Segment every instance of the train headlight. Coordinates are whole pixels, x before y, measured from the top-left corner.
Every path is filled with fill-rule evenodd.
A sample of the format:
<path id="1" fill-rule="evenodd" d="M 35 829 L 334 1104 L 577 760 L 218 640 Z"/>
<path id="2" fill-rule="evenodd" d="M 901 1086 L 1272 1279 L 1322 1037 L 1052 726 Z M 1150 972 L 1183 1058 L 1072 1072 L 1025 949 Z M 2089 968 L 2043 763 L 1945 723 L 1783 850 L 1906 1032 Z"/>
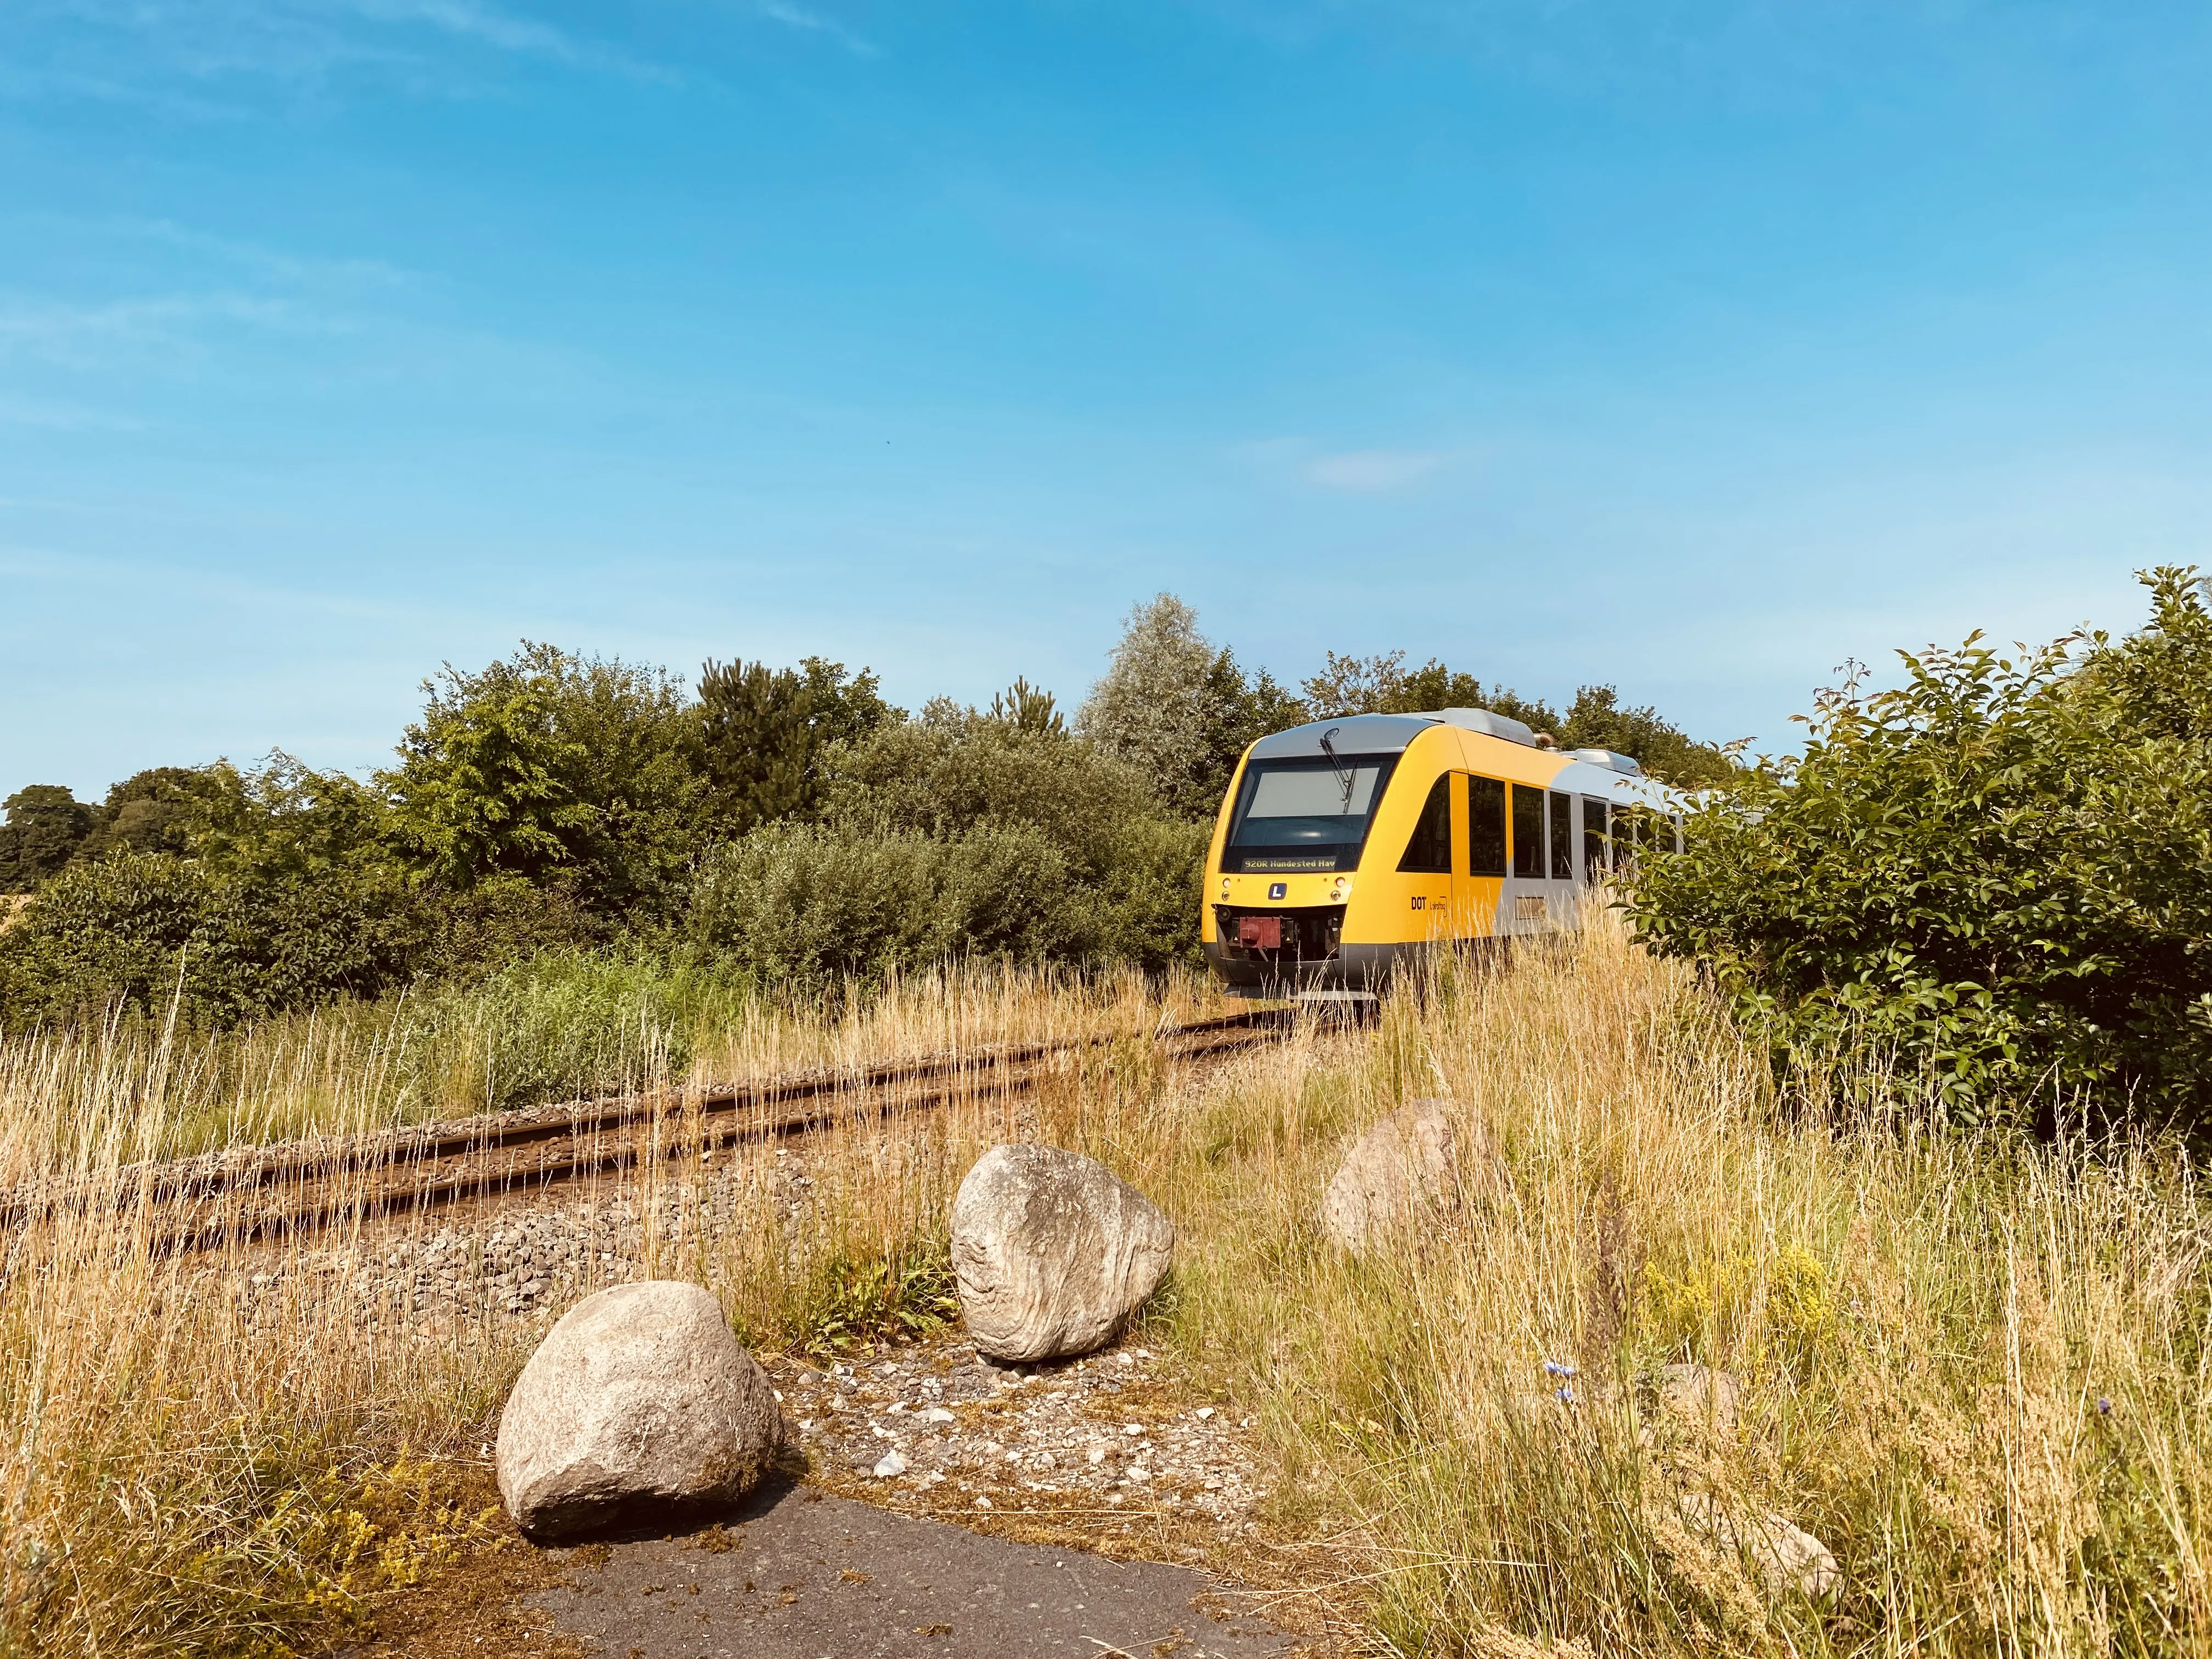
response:
<path id="1" fill-rule="evenodd" d="M 1332 899 L 1336 902 L 1342 902 L 1347 899 L 1352 890 L 1352 880 L 1346 877 L 1340 877 L 1335 879 L 1331 894 Z"/>
<path id="2" fill-rule="evenodd" d="M 1230 878 L 1224 876 L 1221 880 L 1220 890 L 1221 896 L 1225 899 L 1229 896 L 1231 890 Z"/>

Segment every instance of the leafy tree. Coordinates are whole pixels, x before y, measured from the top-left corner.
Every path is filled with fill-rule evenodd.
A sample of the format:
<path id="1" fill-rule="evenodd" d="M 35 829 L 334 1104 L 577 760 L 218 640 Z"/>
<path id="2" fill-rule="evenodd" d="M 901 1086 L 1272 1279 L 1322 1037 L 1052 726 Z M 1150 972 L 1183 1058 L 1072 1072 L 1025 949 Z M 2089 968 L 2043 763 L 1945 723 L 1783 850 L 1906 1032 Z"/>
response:
<path id="1" fill-rule="evenodd" d="M 1216 651 L 1197 629 L 1195 611 L 1172 594 L 1163 593 L 1132 610 L 1103 675 L 1079 713 L 1077 730 L 1104 752 L 1143 774 L 1158 797 L 1188 816 L 1212 811 L 1218 794 L 1206 788 L 1227 715 Z"/>
<path id="2" fill-rule="evenodd" d="M 1615 687 L 1583 686 L 1567 714 L 1502 686 L 1485 687 L 1478 678 L 1433 659 L 1416 668 L 1406 668 L 1404 651 L 1363 657 L 1328 653 L 1323 670 L 1304 684 L 1311 719 L 1325 719 L 1364 713 L 1413 713 L 1454 708 L 1482 708 L 1522 721 L 1565 748 L 1605 748 L 1634 757 L 1654 776 L 1683 787 L 1718 782 L 1730 775 L 1734 765 L 1722 749 L 1692 740 L 1650 708 L 1620 708 Z"/>
<path id="3" fill-rule="evenodd" d="M 1543 702 L 1527 700 L 1504 687 L 1485 688 L 1474 676 L 1450 669 L 1436 658 L 1410 671 L 1404 666 L 1406 653 L 1401 650 L 1365 657 L 1326 653 L 1324 670 L 1304 682 L 1307 705 L 1313 719 L 1328 719 L 1366 713 L 1418 713 L 1451 708 L 1484 708 L 1522 721 L 1539 732 L 1555 732 L 1560 723 L 1557 713 Z"/>
<path id="4" fill-rule="evenodd" d="M 189 825 L 198 804 L 207 791 L 208 769 L 164 766 L 144 769 L 111 787 L 99 811 L 95 826 L 76 855 L 82 859 L 97 859 L 118 851 L 181 853 L 186 848 Z"/>
<path id="5" fill-rule="evenodd" d="M 498 876 L 541 882 L 567 872 L 578 879 L 587 903 L 615 911 L 666 900 L 681 884 L 704 787 L 693 763 L 696 719 L 680 686 L 662 671 L 582 656 L 527 641 L 512 659 L 468 675 L 450 666 L 422 687 L 430 697 L 421 721 L 406 728 L 397 767 L 376 779 L 392 801 L 394 839 L 434 880 L 456 891 Z"/>
<path id="6" fill-rule="evenodd" d="M 0 826 L 0 891 L 27 891 L 60 871 L 94 828 L 96 814 L 91 805 L 77 802 L 66 785 L 30 785 L 5 798 L 3 826 Z"/>
<path id="7" fill-rule="evenodd" d="M 1649 707 L 1622 708 L 1613 686 L 1583 686 L 1565 720 L 1555 727 L 1562 748 L 1603 748 L 1632 757 L 1653 777 L 1681 788 L 1695 788 L 1723 782 L 1734 775 L 1735 765 L 1723 748 L 1693 740 Z"/>
<path id="8" fill-rule="evenodd" d="M 191 788 L 175 808 L 176 831 L 185 849 L 219 875 L 263 883 L 297 878 L 325 878 L 340 871 L 393 865 L 398 861 L 397 826 L 391 803 L 377 788 L 340 771 L 320 772 L 278 750 L 258 769 L 240 769 L 224 760 L 193 775 Z"/>
<path id="9" fill-rule="evenodd" d="M 849 676 L 843 665 L 810 656 L 799 670 L 772 670 L 763 663 L 704 664 L 699 683 L 699 746 L 705 772 L 711 781 L 710 817 L 721 833 L 740 836 L 760 823 L 812 812 L 821 796 L 818 757 L 829 744 L 853 742 L 902 714 L 880 696 L 878 676 L 866 669 Z"/>
<path id="10" fill-rule="evenodd" d="M 2165 567 L 2143 577 L 2154 595 L 2151 625 L 2132 637 L 2076 636 L 2017 657 L 2002 656 L 1973 636 L 1958 649 L 1904 656 L 1905 684 L 1868 695 L 1853 684 L 1820 696 L 1802 758 L 1742 770 L 1690 818 L 1686 854 L 1647 855 L 1632 902 L 1638 933 L 1656 949 L 1704 963 L 1787 1070 L 1866 1048 L 1896 1055 L 1954 1117 L 1973 1120 L 2033 1110 L 2048 1127 L 2059 1100 L 2085 1098 L 2100 1112 L 2207 1127 L 2212 1113 L 2212 619 L 2194 571 Z"/>
<path id="11" fill-rule="evenodd" d="M 1105 674 L 1095 686 L 1076 720 L 1077 732 L 1149 778 L 1154 793 L 1180 817 L 1212 819 L 1238 759 L 1253 738 L 1303 720 L 1304 708 L 1264 671 L 1249 679 L 1229 650 L 1215 648 L 1197 629 L 1195 611 L 1174 595 L 1164 593 L 1132 609 Z"/>
<path id="12" fill-rule="evenodd" d="M 1188 800 L 1194 816 L 1210 821 L 1218 811 L 1231 776 L 1245 750 L 1259 738 L 1304 723 L 1310 716 L 1304 703 L 1282 685 L 1264 667 L 1248 678 L 1227 648 L 1219 651 L 1209 672 L 1209 688 L 1217 713 L 1204 746 L 1202 769 L 1194 781 Z"/>

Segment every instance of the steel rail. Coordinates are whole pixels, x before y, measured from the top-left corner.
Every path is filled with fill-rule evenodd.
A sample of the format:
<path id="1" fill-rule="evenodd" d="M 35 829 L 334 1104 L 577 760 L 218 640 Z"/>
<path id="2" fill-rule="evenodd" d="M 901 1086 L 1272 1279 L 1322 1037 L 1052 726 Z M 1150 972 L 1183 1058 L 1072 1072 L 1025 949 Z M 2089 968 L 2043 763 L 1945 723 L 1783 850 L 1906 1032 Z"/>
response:
<path id="1" fill-rule="evenodd" d="M 204 1159 L 118 1171 L 104 1182 L 107 1206 L 161 1213 L 150 1248 L 156 1254 L 195 1251 L 322 1231 L 485 1198 L 509 1198 L 684 1155 L 939 1108 L 955 1100 L 1024 1092 L 1055 1070 L 1053 1062 L 1133 1037 L 1147 1042 L 1171 1062 L 1211 1058 L 1279 1040 L 1292 1026 L 1289 1011 L 1262 1009 L 1139 1033 L 1101 1034 L 884 1061 L 857 1068 L 827 1068 L 707 1089 L 604 1098 L 337 1142 L 321 1148 L 289 1146 L 264 1156 Z M 37 1214 L 88 1207 L 95 1201 L 81 1189 L 70 1195 L 15 1196 L 0 1208 L 0 1225 L 19 1226 Z"/>

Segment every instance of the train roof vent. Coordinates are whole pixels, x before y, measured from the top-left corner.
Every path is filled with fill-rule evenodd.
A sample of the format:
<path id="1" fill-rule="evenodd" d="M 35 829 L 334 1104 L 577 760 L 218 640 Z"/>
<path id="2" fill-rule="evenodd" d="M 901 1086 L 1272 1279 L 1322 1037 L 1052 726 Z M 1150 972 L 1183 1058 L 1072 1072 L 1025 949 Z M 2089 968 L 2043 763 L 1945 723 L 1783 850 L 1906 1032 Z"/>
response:
<path id="1" fill-rule="evenodd" d="M 1585 748 L 1571 751 L 1572 757 L 1596 765 L 1608 767 L 1612 769 L 1632 776 L 1642 776 L 1644 772 L 1640 763 L 1633 758 L 1619 752 L 1600 748 Z"/>
<path id="2" fill-rule="evenodd" d="M 1436 716 L 1448 724 L 1529 746 L 1535 746 L 1535 734 L 1526 724 L 1486 709 L 1462 708 L 1444 708 Z"/>

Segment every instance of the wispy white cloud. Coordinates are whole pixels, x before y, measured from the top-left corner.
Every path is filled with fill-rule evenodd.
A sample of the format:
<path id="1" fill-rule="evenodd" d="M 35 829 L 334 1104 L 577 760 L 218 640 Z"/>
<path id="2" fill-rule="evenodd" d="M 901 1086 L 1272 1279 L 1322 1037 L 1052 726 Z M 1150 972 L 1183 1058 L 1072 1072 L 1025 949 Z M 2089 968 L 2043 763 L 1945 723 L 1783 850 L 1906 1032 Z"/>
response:
<path id="1" fill-rule="evenodd" d="M 784 0 L 754 0 L 753 9 L 761 16 L 793 28 L 823 34 L 859 55 L 877 56 L 879 50 L 874 44 L 836 19 Z"/>
<path id="2" fill-rule="evenodd" d="M 288 333 L 330 335 L 353 331 L 351 319 L 282 296 L 226 292 L 174 294 L 88 303 L 40 299 L 0 299 L 0 357 L 21 351 L 79 366 L 121 350 L 152 349 L 191 349 L 210 328 L 227 325 Z"/>
<path id="3" fill-rule="evenodd" d="M 0 394 L 0 426 L 60 432 L 125 431 L 139 429 L 139 422 L 71 403 L 51 401 Z M 15 505 L 12 501 L 0 497 L 0 506 Z"/>
<path id="4" fill-rule="evenodd" d="M 167 218 L 119 217 L 88 219 L 56 217 L 35 222 L 40 228 L 152 244 L 203 258 L 210 265 L 232 269 L 254 280 L 298 290 L 332 294 L 387 291 L 412 287 L 421 280 L 417 274 L 382 260 L 356 257 L 304 254 L 199 229 Z"/>
<path id="5" fill-rule="evenodd" d="M 467 0 L 339 0 L 362 16 L 377 23 L 419 24 L 514 54 L 535 57 L 576 67 L 607 70 L 641 78 L 672 81 L 678 78 L 671 70 L 641 61 L 599 41 L 585 39 L 542 21 Z"/>
<path id="6" fill-rule="evenodd" d="M 1476 453 L 1464 446 L 1430 448 L 1370 447 L 1337 449 L 1305 437 L 1279 437 L 1238 445 L 1231 452 L 1242 464 L 1275 481 L 1346 494 L 1376 495 L 1406 490 L 1443 470 L 1453 468 L 1474 457 Z"/>
<path id="7" fill-rule="evenodd" d="M 465 94 L 483 79 L 483 60 L 456 54 L 455 42 L 499 55 L 645 81 L 674 82 L 680 74 L 606 42 L 483 0 L 196 0 L 189 5 L 161 0 L 30 0 L 51 27 L 27 38 L 36 45 L 0 64 L 0 94 L 21 97 L 70 97 L 149 104 L 204 118 L 241 115 L 230 99 L 258 81 L 297 92 L 325 88 L 341 77 L 374 76 L 437 95 Z"/>
<path id="8" fill-rule="evenodd" d="M 1330 489 L 1364 494 L 1384 493 L 1406 488 L 1431 473 L 1442 464 L 1445 457 L 1434 452 L 1378 449 L 1361 449 L 1316 456 L 1307 462 L 1303 472 L 1310 482 Z"/>

